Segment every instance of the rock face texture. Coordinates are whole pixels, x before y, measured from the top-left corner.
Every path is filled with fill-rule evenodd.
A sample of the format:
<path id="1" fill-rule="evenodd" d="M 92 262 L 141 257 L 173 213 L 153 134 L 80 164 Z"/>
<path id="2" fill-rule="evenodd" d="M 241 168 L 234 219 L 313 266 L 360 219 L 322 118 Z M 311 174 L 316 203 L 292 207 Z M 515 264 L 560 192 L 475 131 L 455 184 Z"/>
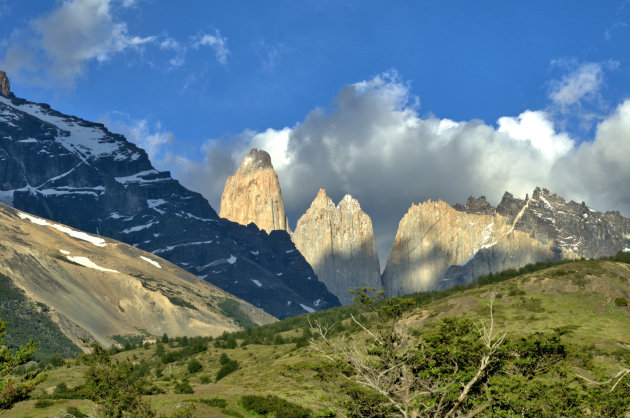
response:
<path id="1" fill-rule="evenodd" d="M 52 110 L 48 105 L 29 102 L 23 99 L 0 96 L 0 201 L 19 209 L 94 234 L 110 237 L 137 247 L 166 259 L 199 277 L 279 318 L 335 306 L 340 303 L 317 278 L 313 270 L 293 244 L 288 233 L 282 231 L 262 232 L 255 225 L 245 226 L 219 218 L 214 210 L 202 196 L 183 187 L 167 173 L 154 169 L 145 151 L 130 143 L 121 135 L 111 133 L 101 124 L 93 123 Z"/>
<path id="2" fill-rule="evenodd" d="M 8 78 L 5 72 L 4 71 L 0 71 L 0 93 L 2 96 L 9 97 L 11 94 L 10 83 Z"/>
<path id="3" fill-rule="evenodd" d="M 382 285 L 378 258 L 371 219 L 361 209 L 358 201 L 347 194 L 336 207 L 323 189 L 320 189 L 318 195 L 304 215 L 298 220 L 296 228 L 292 236 L 296 246 L 311 265 L 320 279 L 332 293 L 338 297 L 342 304 L 352 303 L 353 297 L 349 292 L 352 288 L 365 286 L 380 289 Z"/>
<path id="4" fill-rule="evenodd" d="M 228 178 L 221 199 L 220 217 L 245 225 L 253 222 L 262 230 L 269 232 L 276 230 L 289 231 L 280 185 L 277 174 L 273 168 L 269 154 L 262 150 L 252 149 L 236 172 Z"/>
<path id="5" fill-rule="evenodd" d="M 478 276 L 511 268 L 517 268 L 530 263 L 552 259 L 585 257 L 589 258 L 612 255 L 620 251 L 630 251 L 630 241 L 628 235 L 630 220 L 624 218 L 617 212 L 600 213 L 576 202 L 568 202 L 545 189 L 536 188 L 531 199 L 518 199 L 506 192 L 500 204 L 495 208 L 489 205 L 484 198 L 469 198 L 467 204 L 451 206 L 444 202 L 427 202 L 412 206 L 402 219 L 383 274 L 383 280 L 387 295 L 391 296 L 443 288 L 470 283 Z"/>
<path id="6" fill-rule="evenodd" d="M 158 257 L 123 243 L 93 235 L 0 204 L 0 279 L 22 290 L 29 301 L 39 304 L 66 337 L 79 347 L 83 346 L 79 338 L 88 338 L 106 346 L 111 345 L 113 335 L 189 335 L 218 335 L 226 331 L 233 331 L 248 325 L 274 322 L 273 317 L 176 266 Z M 231 313 L 227 306 L 242 313 L 237 322 L 230 317 Z M 0 304 L 0 313 L 10 307 Z"/>

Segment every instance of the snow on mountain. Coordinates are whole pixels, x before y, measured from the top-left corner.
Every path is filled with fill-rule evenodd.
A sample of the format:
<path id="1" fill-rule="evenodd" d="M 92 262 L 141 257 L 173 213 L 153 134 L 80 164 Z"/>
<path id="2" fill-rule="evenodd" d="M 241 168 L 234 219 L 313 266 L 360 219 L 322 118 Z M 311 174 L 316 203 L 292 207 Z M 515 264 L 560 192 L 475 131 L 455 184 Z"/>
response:
<path id="1" fill-rule="evenodd" d="M 269 234 L 252 225 L 247 227 L 222 219 L 202 196 L 183 187 L 166 172 L 160 172 L 152 166 L 145 151 L 126 140 L 123 136 L 109 132 L 102 124 L 93 123 L 55 111 L 45 104 L 32 103 L 20 98 L 0 96 L 0 201 L 24 211 L 71 226 L 97 236 L 111 237 L 160 256 L 280 318 L 304 313 L 299 304 L 321 299 L 320 310 L 335 306 L 340 303 L 316 277 L 312 269 L 284 231 L 274 231 Z M 296 304 L 286 306 L 286 300 L 295 300 Z M 264 285 L 259 287 L 252 278 Z"/>

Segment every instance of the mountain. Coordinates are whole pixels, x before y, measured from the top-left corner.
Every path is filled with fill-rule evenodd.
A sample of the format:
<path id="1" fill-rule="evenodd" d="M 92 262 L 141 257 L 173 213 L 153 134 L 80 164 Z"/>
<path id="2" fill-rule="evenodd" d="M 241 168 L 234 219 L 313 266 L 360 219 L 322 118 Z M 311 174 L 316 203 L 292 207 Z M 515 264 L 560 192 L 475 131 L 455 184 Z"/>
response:
<path id="1" fill-rule="evenodd" d="M 66 338 L 81 348 L 81 339 L 95 340 L 108 347 L 116 335 L 160 336 L 164 333 L 171 335 L 219 335 L 226 331 L 234 331 L 243 327 L 274 322 L 274 318 L 249 304 L 236 298 L 161 258 L 120 242 L 83 232 L 0 204 L 0 272 L 3 294 L 0 298 L 0 318 L 9 321 L 9 333 L 18 327 L 40 342 L 44 332 L 37 331 L 45 320 L 51 324 L 43 330 L 58 330 L 57 334 L 43 340 L 42 345 L 54 344 Z M 3 297 L 12 293 L 13 297 Z"/>
<path id="2" fill-rule="evenodd" d="M 283 230 L 290 233 L 278 177 L 273 167 L 269 154 L 263 150 L 252 149 L 248 155 L 244 158 L 241 165 L 235 173 L 228 178 L 221 199 L 220 217 L 245 225 L 253 222 L 262 230 L 269 232 L 276 230 Z"/>
<path id="3" fill-rule="evenodd" d="M 427 202 L 412 206 L 401 221 L 382 276 L 387 295 L 397 295 L 419 291 L 438 289 L 469 283 L 479 276 L 521 266 L 538 261 L 609 256 L 623 250 L 630 251 L 630 221 L 616 212 L 601 213 L 587 207 L 584 203 L 568 202 L 559 196 L 545 189 L 535 188 L 531 198 L 519 199 L 506 191 L 500 204 L 494 209 L 483 196 L 477 199 L 471 197 L 465 205 L 458 204 L 452 207 L 445 202 Z"/>
<path id="4" fill-rule="evenodd" d="M 329 292 L 297 249 L 285 231 L 273 231 L 268 234 L 253 225 L 247 227 L 219 218 L 214 210 L 202 196 L 185 188 L 167 172 L 160 172 L 152 166 L 145 151 L 130 143 L 121 135 L 109 132 L 102 124 L 90 122 L 55 111 L 46 104 L 33 103 L 9 94 L 0 95 L 0 201 L 19 209 L 87 232 L 117 239 L 164 258 L 228 292 L 251 303 L 278 318 L 282 318 L 338 305 L 338 299 Z"/>
<path id="5" fill-rule="evenodd" d="M 336 206 L 326 193 L 324 189 L 320 189 L 316 197 L 307 211 L 298 221 L 292 236 L 296 246 L 311 265 L 320 279 L 327 287 L 345 305 L 353 302 L 353 296 L 348 290 L 358 287 L 373 287 L 379 290 L 382 286 L 379 263 L 371 220 L 369 216 L 362 211 L 358 201 L 347 194 Z"/>

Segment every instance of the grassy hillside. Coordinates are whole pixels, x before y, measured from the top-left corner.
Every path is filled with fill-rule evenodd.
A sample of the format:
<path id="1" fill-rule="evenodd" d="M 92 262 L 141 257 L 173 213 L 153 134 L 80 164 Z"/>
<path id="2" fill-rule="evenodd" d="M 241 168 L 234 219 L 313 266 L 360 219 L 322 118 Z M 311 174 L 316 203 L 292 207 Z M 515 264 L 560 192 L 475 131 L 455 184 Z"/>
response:
<path id="1" fill-rule="evenodd" d="M 477 366 L 474 355 L 481 350 L 476 326 L 489 320 L 489 296 L 494 295 L 493 311 L 496 330 L 508 333 L 487 370 L 488 378 L 475 384 L 463 406 L 472 409 L 479 405 L 479 416 L 533 416 L 582 415 L 605 416 L 630 414 L 630 375 L 624 376 L 611 392 L 615 380 L 600 386 L 591 382 L 605 382 L 630 364 L 630 254 L 621 254 L 615 259 L 540 264 L 483 278 L 481 284 L 443 292 L 412 295 L 406 303 L 399 304 L 398 329 L 411 339 L 410 350 L 417 350 L 430 365 L 417 364 L 414 373 L 418 376 L 440 379 L 453 374 L 468 382 Z M 384 408 L 378 395 L 348 382 L 354 371 L 346 364 L 327 360 L 308 343 L 316 334 L 309 324 L 322 323 L 334 324 L 332 343 L 359 341 L 358 350 L 368 347 L 370 338 L 349 316 L 353 315 L 375 332 L 388 331 L 386 323 L 379 329 L 375 311 L 392 301 L 373 305 L 370 313 L 361 313 L 361 306 L 348 306 L 298 317 L 216 338 L 162 338 L 158 343 L 141 346 L 128 343 L 127 350 L 113 355 L 117 360 L 127 359 L 133 362 L 135 377 L 148 379 L 147 398 L 160 416 L 262 416 L 251 411 L 268 411 L 282 407 L 282 399 L 292 403 L 288 408 L 296 416 L 366 415 L 370 412 L 396 416 L 396 410 Z M 93 417 L 97 404 L 80 398 L 86 367 L 73 359 L 66 365 L 48 370 L 49 378 L 35 390 L 31 400 L 16 405 L 8 414 L 19 416 L 56 416 L 72 407 Z M 445 391 L 444 404 L 455 401 L 459 386 Z M 449 361 L 460 362 L 457 370 L 450 369 Z M 361 407 L 349 403 L 351 398 L 360 399 Z M 371 362 L 377 359 L 377 350 L 372 347 Z M 323 351 L 335 358 L 334 350 Z M 261 398 L 270 394 L 279 398 Z M 311 412 L 301 412 L 296 405 Z"/>

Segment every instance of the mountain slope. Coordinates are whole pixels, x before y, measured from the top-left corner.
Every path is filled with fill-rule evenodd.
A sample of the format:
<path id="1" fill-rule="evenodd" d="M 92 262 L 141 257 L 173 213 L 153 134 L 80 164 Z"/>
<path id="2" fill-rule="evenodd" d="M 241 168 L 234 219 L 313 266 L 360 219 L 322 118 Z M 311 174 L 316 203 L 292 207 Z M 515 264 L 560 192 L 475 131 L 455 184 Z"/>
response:
<path id="1" fill-rule="evenodd" d="M 456 205 L 452 207 L 445 202 L 427 202 L 412 206 L 402 219 L 383 274 L 383 280 L 387 294 L 391 296 L 420 291 L 440 289 L 472 282 L 478 276 L 511 268 L 517 268 L 536 261 L 599 257 L 613 255 L 619 251 L 630 250 L 630 221 L 616 212 L 601 213 L 574 202 L 568 202 L 545 189 L 535 188 L 531 198 L 517 199 L 507 192 L 498 206 L 494 208 L 482 197 L 478 199 L 470 198 L 466 205 Z"/>
<path id="2" fill-rule="evenodd" d="M 102 125 L 59 113 L 45 104 L 36 104 L 11 96 L 0 96 L 0 201 L 25 211 L 89 232 L 111 237 L 158 255 L 279 318 L 338 305 L 338 301 L 317 278 L 312 269 L 296 249 L 286 232 L 278 231 L 267 234 L 254 227 L 246 227 L 219 218 L 214 210 L 200 194 L 189 191 L 172 178 L 169 173 L 155 170 L 143 150 L 128 142 L 123 136 L 111 133 Z"/>
<path id="3" fill-rule="evenodd" d="M 236 298 L 163 259 L 122 243 L 85 233 L 14 209 L 0 203 L 0 273 L 13 286 L 19 288 L 27 299 L 44 310 L 59 327 L 63 334 L 80 347 L 80 338 L 93 339 L 104 345 L 111 345 L 113 335 L 161 335 L 165 333 L 172 335 L 215 335 L 238 329 L 243 326 L 273 322 L 274 318 L 247 303 Z M 13 326 L 28 328 L 29 318 L 23 318 Z"/>

